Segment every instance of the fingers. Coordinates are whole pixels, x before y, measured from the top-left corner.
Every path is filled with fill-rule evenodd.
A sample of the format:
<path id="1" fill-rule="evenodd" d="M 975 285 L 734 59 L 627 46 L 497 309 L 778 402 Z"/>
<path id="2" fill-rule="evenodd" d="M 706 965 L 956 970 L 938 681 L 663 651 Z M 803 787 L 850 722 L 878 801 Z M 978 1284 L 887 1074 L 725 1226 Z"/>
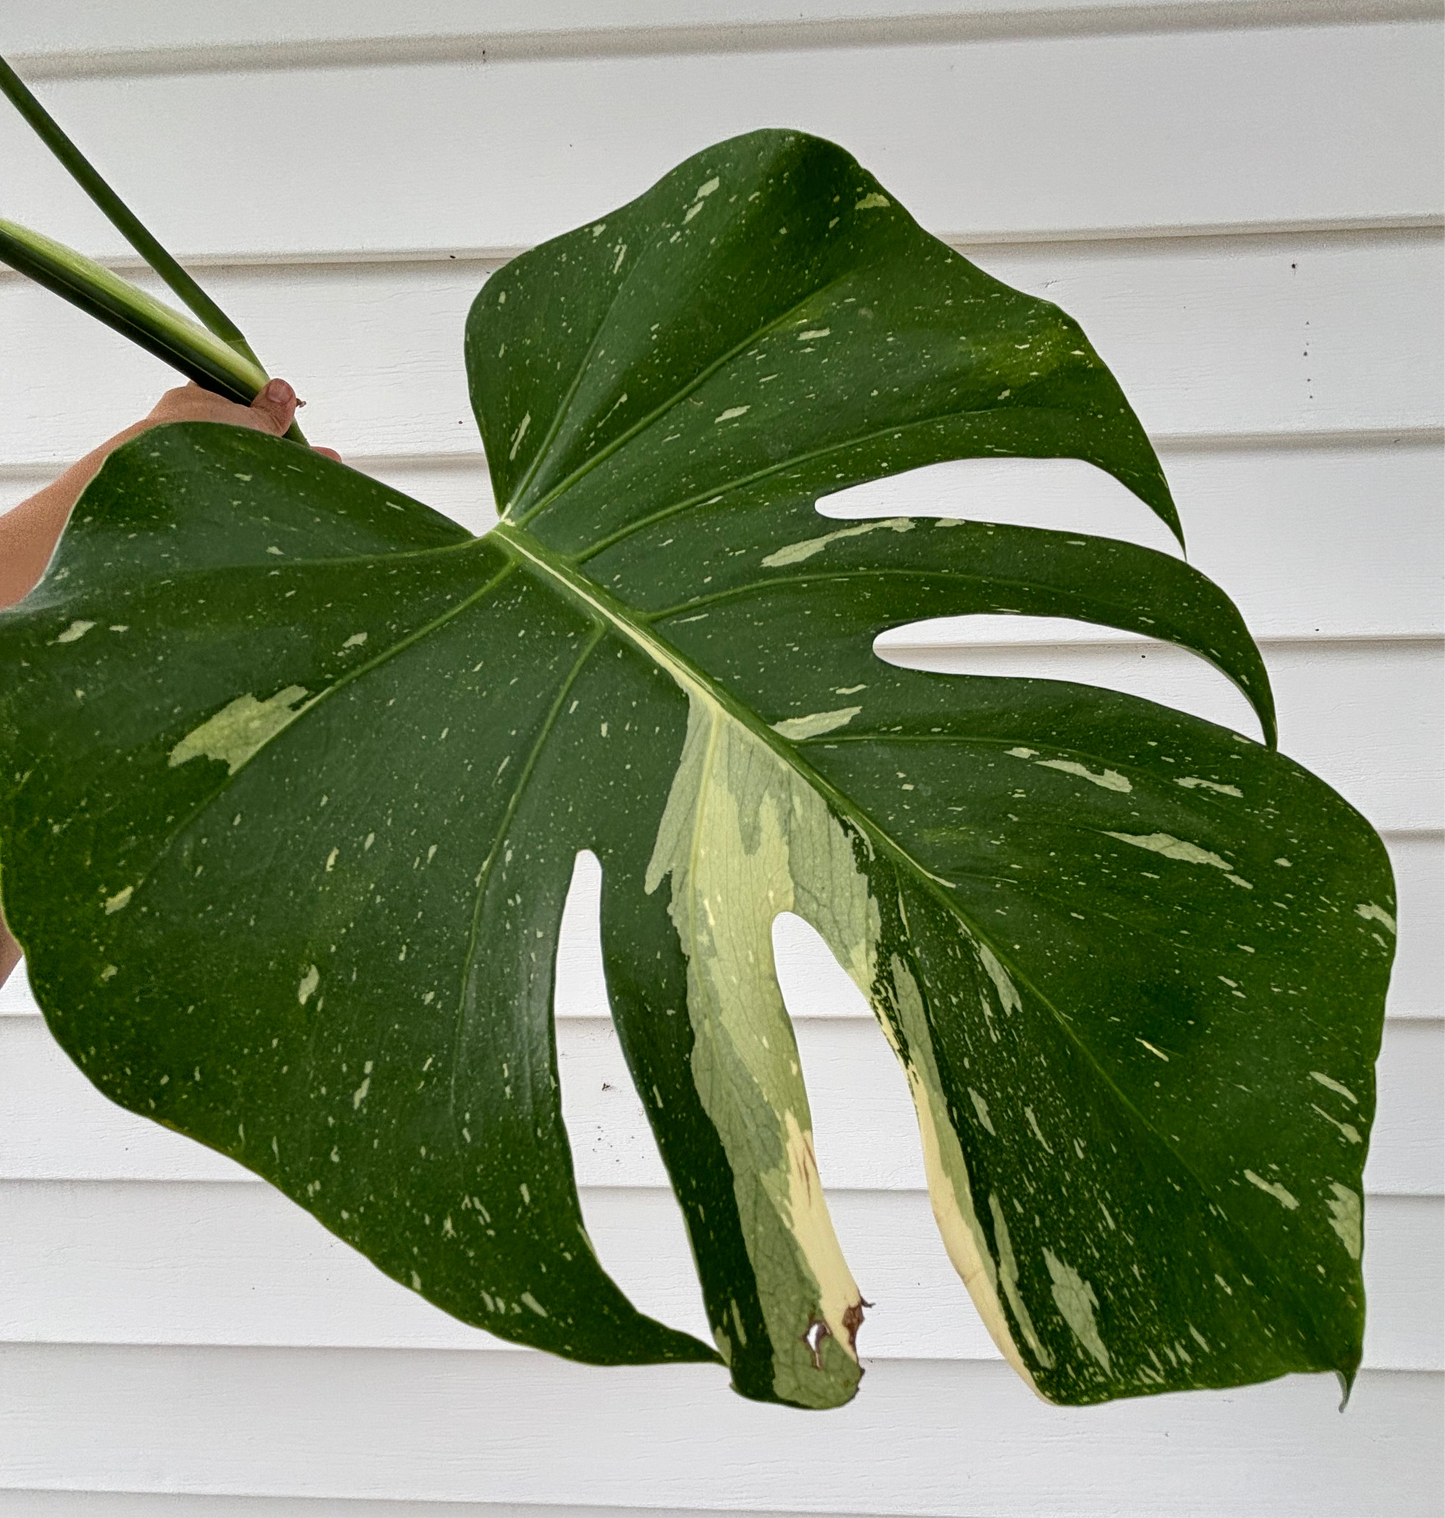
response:
<path id="1" fill-rule="evenodd" d="M 208 421 L 235 422 L 238 418 L 250 425 L 250 411 L 211 392 L 193 382 L 167 390 L 154 407 L 147 420 L 154 424 L 182 421 Z"/>
<path id="2" fill-rule="evenodd" d="M 293 388 L 286 380 L 271 379 L 249 406 L 243 406 L 208 391 L 193 382 L 165 392 L 147 419 L 147 425 L 184 421 L 208 421 L 239 425 L 278 436 L 284 435 L 292 425 L 299 403 Z M 340 463 L 340 456 L 332 449 L 318 448 L 312 450 Z"/>
<path id="3" fill-rule="evenodd" d="M 276 378 L 270 380 L 252 402 L 249 409 L 252 416 L 257 419 L 252 425 L 259 425 L 259 429 L 271 432 L 279 436 L 284 434 L 292 424 L 297 406 L 297 397 L 291 385 L 283 379 Z"/>

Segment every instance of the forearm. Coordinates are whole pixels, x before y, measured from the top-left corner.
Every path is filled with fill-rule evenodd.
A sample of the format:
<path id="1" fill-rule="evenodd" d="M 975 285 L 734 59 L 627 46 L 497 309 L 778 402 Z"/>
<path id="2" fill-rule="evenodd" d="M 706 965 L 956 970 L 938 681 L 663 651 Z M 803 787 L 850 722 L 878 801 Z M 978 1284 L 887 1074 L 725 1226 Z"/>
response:
<path id="1" fill-rule="evenodd" d="M 75 463 L 50 484 L 0 517 L 0 609 L 21 600 L 40 579 L 79 495 L 114 449 L 154 424 L 148 418 L 122 431 Z"/>

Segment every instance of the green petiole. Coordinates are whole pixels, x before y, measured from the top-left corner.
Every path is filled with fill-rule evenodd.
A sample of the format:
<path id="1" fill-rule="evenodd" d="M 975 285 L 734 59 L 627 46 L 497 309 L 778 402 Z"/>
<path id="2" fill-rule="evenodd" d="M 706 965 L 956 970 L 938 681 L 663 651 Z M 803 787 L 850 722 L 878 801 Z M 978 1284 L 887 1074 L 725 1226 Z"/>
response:
<path id="1" fill-rule="evenodd" d="M 91 260 L 64 245 L 12 222 L 0 219 L 0 259 L 114 329 L 198 383 L 241 404 L 250 404 L 269 376 L 238 327 L 141 223 L 58 125 L 5 60 L 0 57 L 0 89 L 65 168 L 154 271 L 201 321 L 197 324 Z M 294 423 L 286 436 L 304 444 L 303 432 Z"/>

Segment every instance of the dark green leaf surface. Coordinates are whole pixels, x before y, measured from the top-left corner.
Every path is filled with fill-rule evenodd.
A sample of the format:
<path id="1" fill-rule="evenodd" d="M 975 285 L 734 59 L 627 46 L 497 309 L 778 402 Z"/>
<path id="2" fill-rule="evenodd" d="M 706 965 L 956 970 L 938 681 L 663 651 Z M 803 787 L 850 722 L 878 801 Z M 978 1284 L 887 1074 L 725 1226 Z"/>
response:
<path id="1" fill-rule="evenodd" d="M 715 1342 L 739 1392 L 810 1408 L 840 1404 L 856 1389 L 862 1299 L 834 1238 L 813 1156 L 808 1101 L 772 963 L 771 922 L 784 910 L 812 922 L 871 1002 L 912 1086 L 936 1217 L 946 1244 L 1000 1348 L 1043 1396 L 1065 1403 L 1359 1366 L 1361 1184 L 1394 923 L 1390 874 L 1378 838 L 1331 790 L 1274 751 L 1269 687 L 1257 651 L 1227 597 L 1179 560 L 1122 543 L 998 526 L 902 518 L 840 525 L 814 511 L 820 493 L 943 458 L 1006 454 L 1088 458 L 1176 526 L 1168 489 L 1134 415 L 1079 329 L 1052 306 L 1004 288 L 926 234 L 840 149 L 793 133 L 760 133 L 709 149 L 618 213 L 527 254 L 489 281 L 468 321 L 466 358 L 504 522 L 481 540 L 378 484 L 260 434 L 192 425 L 151 432 L 116 454 L 89 490 L 41 588 L 0 622 L 4 663 L 3 898 L 54 1032 L 102 1091 L 262 1173 L 395 1277 L 460 1317 L 518 1341 L 601 1363 L 715 1358 L 715 1350 L 636 1313 L 605 1274 L 584 1234 L 559 1104 L 551 1003 L 557 931 L 576 852 L 591 848 L 603 864 L 602 938 L 613 1016 L 689 1226 Z M 1268 745 L 1136 699 L 1059 682 L 952 677 L 895 669 L 871 652 L 879 631 L 923 617 L 979 612 L 1071 617 L 1168 639 L 1215 663 L 1255 704 Z"/>

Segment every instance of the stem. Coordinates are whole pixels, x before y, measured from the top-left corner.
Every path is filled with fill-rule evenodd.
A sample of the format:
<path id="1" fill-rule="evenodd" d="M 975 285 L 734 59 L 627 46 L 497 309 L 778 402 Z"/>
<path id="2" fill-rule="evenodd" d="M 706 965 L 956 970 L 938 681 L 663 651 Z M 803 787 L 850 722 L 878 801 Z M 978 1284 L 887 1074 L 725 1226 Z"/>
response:
<path id="1" fill-rule="evenodd" d="M 47 237 L 0 217 L 0 260 L 113 328 L 208 389 L 240 404 L 248 404 L 268 380 L 260 365 L 236 352 L 217 336 L 109 270 Z"/>
<path id="2" fill-rule="evenodd" d="M 134 327 L 108 318 L 95 302 L 83 299 L 75 283 L 68 280 L 64 286 L 7 257 L 16 268 L 115 327 L 207 388 L 248 404 L 266 383 L 267 373 L 241 331 L 130 210 L 53 119 L 4 58 L 0 56 L 0 89 L 68 172 L 141 257 L 211 332 L 243 360 L 242 372 L 253 368 L 261 378 L 248 395 L 237 391 L 228 365 L 206 364 L 200 370 L 177 360 L 177 355 L 142 340 Z M 306 438 L 294 423 L 287 436 L 303 444 Z"/>

